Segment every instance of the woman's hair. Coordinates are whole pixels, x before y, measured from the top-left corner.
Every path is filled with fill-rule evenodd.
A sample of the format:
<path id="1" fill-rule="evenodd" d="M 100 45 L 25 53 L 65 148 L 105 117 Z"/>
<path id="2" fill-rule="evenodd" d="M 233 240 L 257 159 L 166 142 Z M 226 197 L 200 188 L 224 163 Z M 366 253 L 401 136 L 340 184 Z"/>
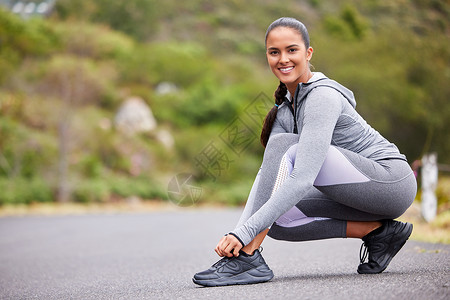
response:
<path id="1" fill-rule="evenodd" d="M 260 139 L 262 146 L 266 147 L 272 128 L 274 122 L 277 114 L 278 106 L 282 104 L 287 93 L 287 88 L 284 83 L 280 82 L 278 87 L 274 94 L 275 100 L 275 105 L 269 112 L 265 117 Z M 285 27 L 290 28 L 298 32 L 301 36 L 304 43 L 306 49 L 310 48 L 310 41 L 308 32 L 304 24 L 297 20 L 293 18 L 284 17 L 276 20 L 271 24 L 269 26 L 266 32 L 265 37 L 265 43 L 267 43 L 267 38 L 270 32 L 274 29 L 278 27 Z"/>

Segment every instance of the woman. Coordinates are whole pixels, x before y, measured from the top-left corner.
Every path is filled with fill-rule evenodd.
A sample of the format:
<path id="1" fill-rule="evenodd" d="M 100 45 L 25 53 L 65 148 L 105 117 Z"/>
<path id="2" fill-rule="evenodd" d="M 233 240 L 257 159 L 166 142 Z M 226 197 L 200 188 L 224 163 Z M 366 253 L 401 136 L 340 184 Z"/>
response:
<path id="1" fill-rule="evenodd" d="M 412 224 L 395 221 L 413 202 L 417 188 L 414 175 L 405 158 L 396 147 L 368 125 L 355 110 L 356 103 L 351 91 L 319 72 L 311 72 L 310 66 L 313 50 L 309 44 L 309 35 L 304 25 L 296 19 L 280 18 L 271 24 L 267 30 L 265 39 L 268 64 L 280 83 L 275 93 L 275 105 L 266 117 L 260 139 L 265 149 L 263 163 L 252 188 L 243 213 L 235 229 L 221 239 L 214 251 L 223 258 L 207 270 L 194 275 L 193 282 L 205 286 L 215 286 L 264 282 L 272 279 L 273 274 L 258 250 L 266 235 L 278 240 L 301 241 L 334 238 L 361 238 L 365 247 L 357 273 L 364 274 L 382 272 L 407 240 L 412 232 Z M 364 261 L 368 253 L 368 262 Z"/>

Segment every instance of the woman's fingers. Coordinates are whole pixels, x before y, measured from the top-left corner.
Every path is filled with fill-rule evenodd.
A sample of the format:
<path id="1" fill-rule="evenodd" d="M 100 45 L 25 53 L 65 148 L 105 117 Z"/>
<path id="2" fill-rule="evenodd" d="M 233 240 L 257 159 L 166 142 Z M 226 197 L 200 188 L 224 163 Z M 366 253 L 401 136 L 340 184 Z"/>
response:
<path id="1" fill-rule="evenodd" d="M 224 238 L 223 236 L 217 245 L 215 249 L 215 251 L 218 255 L 222 257 L 225 256 L 223 252 L 223 249 L 227 246 L 225 245 L 224 244 L 226 240 L 226 236 L 224 236 Z"/>
<path id="2" fill-rule="evenodd" d="M 225 256 L 230 257 L 235 256 L 239 256 L 239 251 L 242 247 L 242 246 L 238 239 L 232 235 L 228 235 L 221 238 L 221 239 L 214 250 L 218 255 L 222 257 Z"/>
<path id="3" fill-rule="evenodd" d="M 215 251 L 218 255 L 222 257 L 225 256 L 230 257 L 235 256 L 239 256 L 239 251 L 242 247 L 241 243 L 237 240 L 237 238 L 232 235 L 229 235 L 222 237 L 215 249 Z"/>
<path id="4" fill-rule="evenodd" d="M 239 244 L 234 247 L 233 255 L 237 257 L 238 255 L 239 257 L 239 252 L 242 247 L 242 244 L 241 246 L 240 242 L 237 243 Z"/>
<path id="5" fill-rule="evenodd" d="M 218 248 L 218 245 L 215 249 L 215 251 L 218 255 L 222 257 L 223 256 Z"/>
<path id="6" fill-rule="evenodd" d="M 229 243 L 226 247 L 224 251 L 223 251 L 226 256 L 228 257 L 232 257 L 233 255 L 232 250 L 233 252 L 234 246 L 232 243 Z"/>

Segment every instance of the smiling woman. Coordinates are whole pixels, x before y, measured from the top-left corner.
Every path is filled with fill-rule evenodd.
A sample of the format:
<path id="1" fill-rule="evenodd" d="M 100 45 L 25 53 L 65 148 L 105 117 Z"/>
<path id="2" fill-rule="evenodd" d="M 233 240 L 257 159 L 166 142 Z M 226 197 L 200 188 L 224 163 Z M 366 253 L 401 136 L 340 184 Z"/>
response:
<path id="1" fill-rule="evenodd" d="M 277 114 L 278 106 L 282 104 L 288 90 L 291 95 L 294 95 L 298 84 L 302 82 L 306 83 L 312 76 L 310 60 L 313 54 L 313 48 L 310 47 L 310 40 L 308 32 L 304 24 L 294 19 L 288 18 L 281 18 L 271 24 L 267 30 L 265 38 L 267 61 L 272 71 L 280 81 L 278 88 L 275 92 L 275 106 L 268 114 L 262 129 L 261 142 L 265 148 L 268 141 L 273 123 Z M 294 133 L 297 133 L 297 126 L 295 126 Z"/>
<path id="2" fill-rule="evenodd" d="M 361 253 L 357 272 L 361 274 L 373 274 L 383 272 L 412 233 L 412 224 L 395 221 L 413 202 L 417 187 L 415 177 L 404 155 L 392 144 L 371 127 L 355 110 L 356 102 L 352 92 L 335 81 L 318 72 L 311 72 L 310 66 L 313 50 L 309 45 L 309 37 L 305 26 L 294 18 L 281 18 L 270 24 L 266 34 L 266 53 L 268 64 L 280 83 L 275 93 L 275 104 L 266 117 L 261 134 L 261 142 L 265 149 L 262 165 L 257 175 L 241 217 L 235 229 L 221 238 L 215 249 L 216 253 L 223 258 L 207 270 L 194 275 L 193 282 L 204 286 L 215 286 L 264 282 L 273 278 L 273 273 L 262 257 L 259 248 L 266 235 L 278 240 L 301 241 L 335 238 L 361 238 L 366 249 Z"/>
<path id="3" fill-rule="evenodd" d="M 309 62 L 312 58 L 313 50 L 308 43 L 303 40 L 302 36 L 292 29 L 284 27 L 277 27 L 268 34 L 266 38 L 267 56 L 268 63 L 272 71 L 280 81 L 286 85 L 290 93 L 293 95 L 297 86 L 301 82 L 305 83 L 313 76 L 309 66 Z"/>

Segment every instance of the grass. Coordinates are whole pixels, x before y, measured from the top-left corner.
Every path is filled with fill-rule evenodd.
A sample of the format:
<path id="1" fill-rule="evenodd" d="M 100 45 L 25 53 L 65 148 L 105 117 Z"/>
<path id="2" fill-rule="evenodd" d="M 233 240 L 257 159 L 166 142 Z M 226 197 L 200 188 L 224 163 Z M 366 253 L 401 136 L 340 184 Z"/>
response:
<path id="1" fill-rule="evenodd" d="M 158 211 L 172 209 L 176 209 L 176 206 L 166 201 L 142 201 L 137 198 L 132 197 L 122 201 L 118 201 L 107 203 L 77 203 L 73 202 L 63 203 L 34 203 L 29 205 L 23 204 L 11 205 L 3 205 L 0 209 L 0 217 L 17 216 L 42 215 L 44 216 L 59 215 L 75 215 L 107 213 L 126 213 L 141 212 Z"/>
<path id="2" fill-rule="evenodd" d="M 439 243 L 450 244 L 450 210 L 447 209 L 439 213 L 433 221 L 428 223 L 422 217 L 420 213 L 420 204 L 415 202 L 413 204 L 399 220 L 408 222 L 412 223 L 414 227 L 413 232 L 410 239 L 418 241 L 428 242 L 435 243 Z"/>

